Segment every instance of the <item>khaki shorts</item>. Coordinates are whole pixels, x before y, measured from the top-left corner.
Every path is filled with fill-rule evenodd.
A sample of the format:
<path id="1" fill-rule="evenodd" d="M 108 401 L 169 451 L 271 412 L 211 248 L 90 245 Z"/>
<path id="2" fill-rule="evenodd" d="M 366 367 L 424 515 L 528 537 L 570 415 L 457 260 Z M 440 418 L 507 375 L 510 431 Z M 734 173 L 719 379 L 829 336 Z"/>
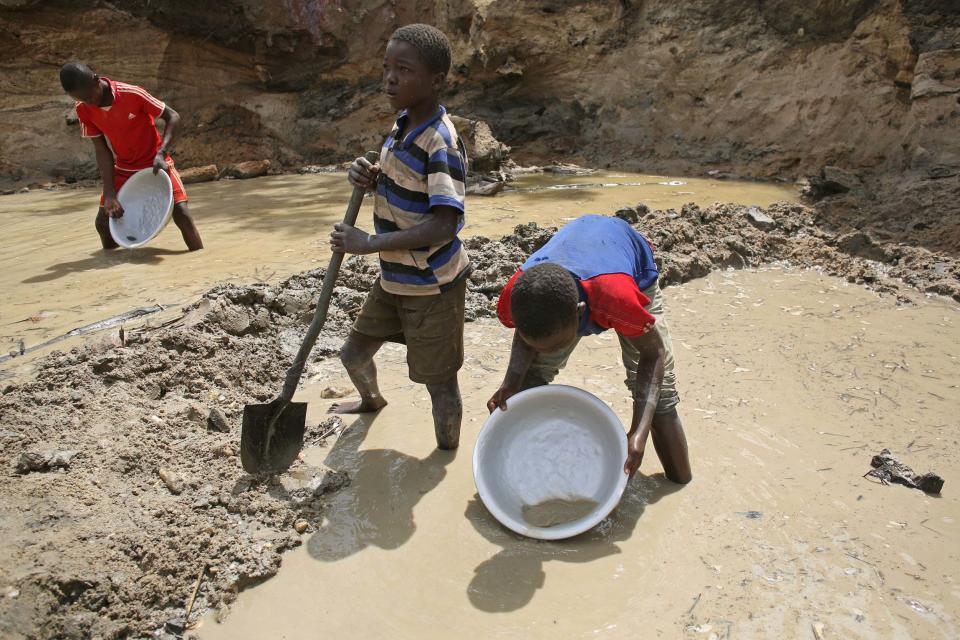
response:
<path id="1" fill-rule="evenodd" d="M 464 358 L 463 336 L 466 278 L 445 292 L 427 296 L 401 296 L 384 291 L 378 278 L 371 289 L 353 326 L 355 332 L 374 339 L 406 344 L 409 376 L 412 381 L 422 384 L 440 384 L 453 378 L 462 366 Z"/>
<path id="2" fill-rule="evenodd" d="M 665 350 L 664 373 L 656 413 L 665 413 L 675 408 L 680 400 L 676 385 L 675 364 L 671 339 L 663 308 L 663 296 L 659 286 L 656 282 L 643 292 L 651 301 L 645 309 L 656 318 L 654 327 L 661 337 Z M 522 388 L 530 388 L 550 383 L 566 365 L 570 356 L 579 342 L 579 338 L 568 347 L 550 354 L 538 354 L 525 377 Z M 623 359 L 626 371 L 625 383 L 629 391 L 633 394 L 637 373 L 638 353 L 629 340 L 618 334 Z"/>

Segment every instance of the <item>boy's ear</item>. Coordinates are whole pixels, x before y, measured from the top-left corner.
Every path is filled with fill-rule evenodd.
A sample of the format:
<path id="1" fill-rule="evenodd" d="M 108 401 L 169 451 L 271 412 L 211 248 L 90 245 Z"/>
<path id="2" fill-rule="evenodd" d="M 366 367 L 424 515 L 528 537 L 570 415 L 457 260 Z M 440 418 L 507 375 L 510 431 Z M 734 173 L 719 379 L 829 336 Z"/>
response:
<path id="1" fill-rule="evenodd" d="M 433 77 L 432 85 L 435 92 L 439 93 L 445 87 L 447 75 L 443 73 L 436 73 Z"/>
<path id="2" fill-rule="evenodd" d="M 585 312 L 586 306 L 586 302 L 579 302 L 577 306 L 577 318 L 578 322 L 582 319 Z"/>

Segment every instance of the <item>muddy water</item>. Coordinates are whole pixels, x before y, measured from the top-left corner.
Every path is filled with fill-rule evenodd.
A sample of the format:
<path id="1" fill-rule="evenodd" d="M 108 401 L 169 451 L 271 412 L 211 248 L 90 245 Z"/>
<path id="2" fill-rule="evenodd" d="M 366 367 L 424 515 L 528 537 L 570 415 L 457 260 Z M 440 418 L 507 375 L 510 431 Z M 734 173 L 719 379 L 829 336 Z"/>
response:
<path id="1" fill-rule="evenodd" d="M 4 293 L 0 306 L 0 356 L 19 349 L 21 341 L 27 350 L 76 328 L 140 308 L 160 306 L 171 307 L 170 314 L 218 282 L 274 281 L 292 273 L 325 264 L 329 256 L 327 237 L 331 224 L 341 219 L 350 191 L 343 174 L 277 176 L 245 181 L 224 181 L 190 186 L 191 208 L 207 248 L 195 254 L 186 253 L 178 230 L 172 224 L 148 247 L 134 251 L 102 252 L 92 225 L 99 193 L 96 189 L 37 192 L 0 198 L 0 288 Z M 604 173 L 586 177 L 523 176 L 512 191 L 493 198 L 470 198 L 467 233 L 499 235 L 528 220 L 554 225 L 587 211 L 608 212 L 620 206 L 646 201 L 651 207 L 677 207 L 690 200 L 704 205 L 719 200 L 764 205 L 774 201 L 795 199 L 794 189 L 778 185 L 700 180 L 626 174 Z M 147 321 L 162 321 L 163 313 L 127 323 L 128 327 Z M 362 211 L 361 226 L 370 227 L 370 211 Z M 19 363 L 14 360 L 0 366 L 8 372 Z M 594 185 L 569 191 L 555 187 Z"/>
<path id="2" fill-rule="evenodd" d="M 715 274 L 665 291 L 695 480 L 683 488 L 666 481 L 651 448 L 618 509 L 595 529 L 571 540 L 551 544 L 519 538 L 496 523 L 478 500 L 472 478 L 471 454 L 487 400 L 504 368 L 510 333 L 490 321 L 467 325 L 467 362 L 461 375 L 465 412 L 461 451 L 453 454 L 435 451 L 426 392 L 405 379 L 402 349 L 390 348 L 378 359 L 389 406 L 377 416 L 355 420 L 332 447 L 309 450 L 304 468 L 323 464 L 349 472 L 353 484 L 331 498 L 324 522 L 285 558 L 278 577 L 241 594 L 223 625 L 207 618 L 198 632 L 202 638 L 446 638 L 450 637 L 547 638 L 817 638 L 908 638 L 956 638 L 960 632 L 960 509 L 955 484 L 960 473 L 957 445 L 960 307 L 934 299 L 898 309 L 891 300 L 818 273 L 771 271 Z M 586 338 L 559 380 L 594 391 L 627 420 L 630 404 L 623 389 L 615 335 Z M 887 446 L 918 471 L 935 470 L 947 479 L 941 498 L 864 479 L 871 456 Z M 318 397 L 322 386 L 348 384 L 337 363 L 327 362 L 313 372 L 305 395 L 314 421 L 330 403 Z"/>

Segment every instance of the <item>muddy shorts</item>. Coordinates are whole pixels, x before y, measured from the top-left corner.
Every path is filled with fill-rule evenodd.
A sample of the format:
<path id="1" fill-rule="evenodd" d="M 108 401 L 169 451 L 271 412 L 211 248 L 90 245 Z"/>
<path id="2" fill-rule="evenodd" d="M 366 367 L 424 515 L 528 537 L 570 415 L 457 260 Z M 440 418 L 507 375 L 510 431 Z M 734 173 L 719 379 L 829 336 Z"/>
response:
<path id="1" fill-rule="evenodd" d="M 645 309 L 655 317 L 654 329 L 659 333 L 665 348 L 664 373 L 656 413 L 665 413 L 675 408 L 680 400 L 677 388 L 674 368 L 675 362 L 669 330 L 664 314 L 662 293 L 657 282 L 642 292 L 652 301 Z M 524 389 L 551 383 L 565 365 L 579 341 L 579 338 L 568 347 L 550 354 L 538 354 L 527 374 L 522 385 Z M 625 383 L 629 391 L 633 394 L 637 374 L 638 352 L 628 340 L 618 334 L 626 375 Z"/>
<path id="2" fill-rule="evenodd" d="M 463 339 L 466 278 L 445 292 L 427 296 L 401 296 L 384 291 L 378 278 L 368 295 L 353 326 L 355 332 L 367 337 L 406 345 L 409 376 L 412 381 L 421 384 L 439 384 L 451 379 L 461 369 L 464 359 Z"/>

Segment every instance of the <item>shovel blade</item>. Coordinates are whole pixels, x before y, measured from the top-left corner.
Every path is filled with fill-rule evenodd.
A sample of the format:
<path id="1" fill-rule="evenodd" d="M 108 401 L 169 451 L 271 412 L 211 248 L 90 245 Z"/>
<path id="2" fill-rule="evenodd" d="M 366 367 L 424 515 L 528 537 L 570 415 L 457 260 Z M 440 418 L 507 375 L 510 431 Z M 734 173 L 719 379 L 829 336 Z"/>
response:
<path id="1" fill-rule="evenodd" d="M 305 427 L 307 404 L 275 400 L 268 404 L 248 405 L 244 408 L 241 437 L 241 460 L 244 470 L 250 473 L 278 473 L 286 470 L 293 462 L 302 449 Z"/>

